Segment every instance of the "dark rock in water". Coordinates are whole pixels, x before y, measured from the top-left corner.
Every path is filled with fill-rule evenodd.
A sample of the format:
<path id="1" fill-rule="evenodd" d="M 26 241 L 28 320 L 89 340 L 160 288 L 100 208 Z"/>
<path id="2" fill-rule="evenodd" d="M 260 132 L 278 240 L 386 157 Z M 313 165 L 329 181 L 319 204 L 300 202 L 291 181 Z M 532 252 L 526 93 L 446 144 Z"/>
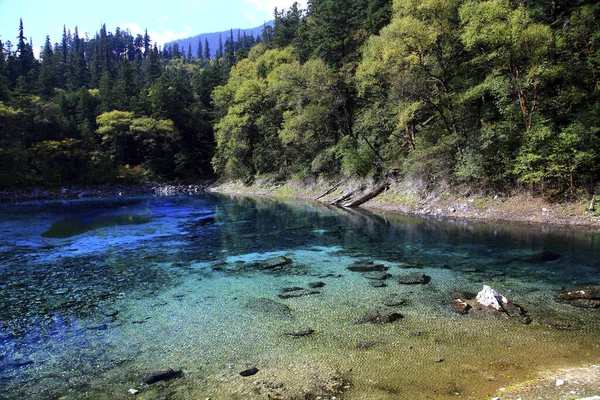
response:
<path id="1" fill-rule="evenodd" d="M 252 376 L 259 372 L 259 369 L 255 367 L 253 367 L 240 372 L 239 371 L 239 375 L 246 377 Z"/>
<path id="2" fill-rule="evenodd" d="M 383 281 L 375 280 L 371 280 L 370 283 L 371 286 L 375 288 L 380 288 L 387 287 L 387 284 Z"/>
<path id="3" fill-rule="evenodd" d="M 285 331 L 284 334 L 288 336 L 298 337 L 302 337 L 310 335 L 315 332 L 314 331 L 314 330 L 310 328 L 304 328 L 299 330 L 291 331 Z"/>
<path id="4" fill-rule="evenodd" d="M 103 331 L 108 329 L 108 325 L 105 323 L 103 323 L 101 324 L 89 327 L 88 329 L 91 330 Z"/>
<path id="5" fill-rule="evenodd" d="M 320 282 L 311 282 L 307 285 L 311 288 L 320 288 L 325 286 L 325 284 L 326 283 L 318 281 Z"/>
<path id="6" fill-rule="evenodd" d="M 166 369 L 158 370 L 146 372 L 143 376 L 143 381 L 148 384 L 152 384 L 161 381 L 167 381 L 172 379 L 181 377 L 184 373 L 180 370 L 175 371 L 171 368 Z"/>
<path id="7" fill-rule="evenodd" d="M 300 297 L 311 295 L 319 294 L 322 293 L 318 291 L 308 290 L 300 288 L 300 290 L 296 290 L 282 293 L 277 296 L 281 298 L 282 299 L 286 299 Z"/>
<path id="8" fill-rule="evenodd" d="M 246 303 L 246 307 L 250 309 L 268 314 L 273 314 L 285 318 L 292 318 L 292 310 L 286 305 L 270 299 L 266 298 L 253 298 Z"/>
<path id="9" fill-rule="evenodd" d="M 344 275 L 338 274 L 329 273 L 327 274 L 320 275 L 317 277 L 321 279 L 328 278 L 340 278 Z"/>
<path id="10" fill-rule="evenodd" d="M 389 269 L 382 264 L 376 264 L 372 261 L 357 261 L 346 268 L 350 271 L 357 272 L 364 272 L 385 271 Z"/>
<path id="11" fill-rule="evenodd" d="M 17 359 L 10 363 L 9 362 L 8 367 L 15 369 L 20 368 L 34 364 L 34 361 L 25 359 Z"/>
<path id="12" fill-rule="evenodd" d="M 557 319 L 548 319 L 544 321 L 546 322 L 545 323 L 551 327 L 561 329 L 571 329 L 575 328 L 575 324 L 573 322 L 565 320 Z"/>
<path id="13" fill-rule="evenodd" d="M 367 349 L 372 347 L 376 345 L 377 344 L 376 342 L 368 341 L 362 341 L 358 343 L 357 342 L 356 348 L 361 349 Z"/>
<path id="14" fill-rule="evenodd" d="M 104 311 L 103 309 L 103 314 L 108 317 L 116 317 L 114 316 L 118 315 L 119 311 L 114 309 L 105 309 Z"/>
<path id="15" fill-rule="evenodd" d="M 406 300 L 402 298 L 400 298 L 398 294 L 390 294 L 390 295 L 382 300 L 382 302 L 385 306 L 392 307 L 402 306 L 407 304 Z"/>
<path id="16" fill-rule="evenodd" d="M 424 284 L 429 283 L 431 279 L 432 278 L 424 274 L 418 273 L 413 273 L 415 274 L 411 274 L 400 276 L 397 281 L 400 284 Z"/>
<path id="17" fill-rule="evenodd" d="M 273 268 L 286 266 L 293 263 L 293 260 L 289 258 L 282 256 L 278 256 L 270 258 L 269 258 L 258 263 L 258 267 L 261 269 L 271 269 Z"/>
<path id="18" fill-rule="evenodd" d="M 520 260 L 528 263 L 543 263 L 557 260 L 562 257 L 561 255 L 549 250 L 545 250 L 540 253 L 525 257 Z"/>
<path id="19" fill-rule="evenodd" d="M 375 280 L 385 280 L 391 277 L 392 275 L 386 272 L 382 271 L 370 271 L 372 272 L 367 272 L 363 273 L 363 276 L 368 279 Z"/>
<path id="20" fill-rule="evenodd" d="M 566 303 L 579 308 L 600 308 L 600 285 L 594 285 L 590 286 L 585 286 L 580 288 L 564 290 L 556 299 L 556 301 Z"/>
<path id="21" fill-rule="evenodd" d="M 290 292 L 304 290 L 304 288 L 300 287 L 286 287 L 281 289 L 281 291 L 285 293 Z"/>
<path id="22" fill-rule="evenodd" d="M 368 313 L 359 320 L 355 321 L 356 324 L 368 323 L 379 324 L 391 323 L 399 319 L 403 318 L 402 314 L 394 312 L 380 311 Z"/>

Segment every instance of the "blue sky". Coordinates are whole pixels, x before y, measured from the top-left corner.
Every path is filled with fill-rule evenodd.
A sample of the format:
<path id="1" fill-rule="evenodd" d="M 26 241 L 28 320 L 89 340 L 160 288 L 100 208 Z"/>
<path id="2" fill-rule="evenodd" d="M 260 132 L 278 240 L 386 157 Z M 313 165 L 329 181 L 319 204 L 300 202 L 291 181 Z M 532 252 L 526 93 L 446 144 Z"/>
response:
<path id="1" fill-rule="evenodd" d="M 199 34 L 223 31 L 232 28 L 251 28 L 260 25 L 273 18 L 273 8 L 288 8 L 295 0 L 172 0 L 168 1 L 150 0 L 98 0 L 94 2 L 66 0 L 0 0 L 0 39 L 4 43 L 9 40 L 16 44 L 18 34 L 19 18 L 23 18 L 25 36 L 32 39 L 36 53 L 44 44 L 46 35 L 50 35 L 52 44 L 61 41 L 63 25 L 72 31 L 77 25 L 81 37 L 88 33 L 90 39 L 99 30 L 102 24 L 106 24 L 108 30 L 114 32 L 115 28 L 128 29 L 134 34 L 141 33 L 147 28 L 152 40 L 160 45 L 166 42 Z M 304 0 L 298 2 L 303 9 L 306 4 Z"/>

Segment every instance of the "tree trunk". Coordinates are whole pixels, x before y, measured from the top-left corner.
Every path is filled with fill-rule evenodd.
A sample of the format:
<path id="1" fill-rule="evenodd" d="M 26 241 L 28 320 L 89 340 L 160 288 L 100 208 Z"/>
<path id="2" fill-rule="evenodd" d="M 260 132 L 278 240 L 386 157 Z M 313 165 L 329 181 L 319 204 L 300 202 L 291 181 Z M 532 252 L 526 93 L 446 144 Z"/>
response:
<path id="1" fill-rule="evenodd" d="M 588 211 L 593 212 L 595 211 L 595 205 L 596 199 L 594 195 L 591 200 L 590 205 L 588 209 Z"/>
<path id="2" fill-rule="evenodd" d="M 357 207 L 366 202 L 372 199 L 382 193 L 389 186 L 390 182 L 388 177 L 386 177 L 385 181 L 380 185 L 365 195 L 349 203 L 343 204 L 343 207 L 350 208 Z"/>
<path id="3" fill-rule="evenodd" d="M 314 200 L 318 200 L 334 191 L 336 189 L 341 185 L 343 181 L 341 181 L 336 184 L 320 195 Z"/>
<path id="4" fill-rule="evenodd" d="M 356 193 L 361 189 L 359 189 L 354 191 L 353 191 L 342 195 L 334 199 L 330 202 L 330 205 L 338 206 L 339 204 L 340 203 L 350 198 Z"/>

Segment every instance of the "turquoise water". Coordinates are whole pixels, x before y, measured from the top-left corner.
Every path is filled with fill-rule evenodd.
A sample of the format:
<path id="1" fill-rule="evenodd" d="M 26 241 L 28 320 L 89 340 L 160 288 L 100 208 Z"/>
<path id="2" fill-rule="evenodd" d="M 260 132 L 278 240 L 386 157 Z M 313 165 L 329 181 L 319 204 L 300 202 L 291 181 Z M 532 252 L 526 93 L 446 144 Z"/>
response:
<path id="1" fill-rule="evenodd" d="M 342 210 L 307 202 L 283 202 L 267 199 L 221 197 L 208 194 L 188 197 L 143 197 L 4 204 L 0 208 L 0 363 L 2 399 L 194 398 L 229 399 L 262 398 L 446 398 L 480 398 L 546 367 L 600 362 L 598 310 L 578 309 L 553 301 L 563 287 L 600 284 L 600 235 L 593 231 L 520 225 L 499 225 Z M 514 320 L 476 319 L 455 314 L 449 304 L 453 290 L 476 294 L 486 283 L 526 309 L 534 322 L 526 325 Z M 386 266 L 391 277 L 380 282 L 346 268 L 357 261 L 371 261 Z M 370 312 L 400 312 L 404 318 L 386 325 L 356 323 Z M 182 377 L 149 385 L 143 379 L 145 372 L 167 368 L 182 370 Z M 399 285 L 396 278 L 409 273 L 424 273 L 432 279 L 424 285 Z M 300 297 L 280 298 L 288 286 L 320 292 Z M 548 318 L 569 322 L 573 329 L 558 329 L 547 325 Z M 252 377 L 241 377 L 238 372 L 255 366 L 260 371 Z M 315 332 L 304 337 L 285 334 L 308 329 Z M 382 303 L 388 298 L 401 298 L 401 304 L 389 306 Z M 266 266 L 264 260 L 285 260 L 284 265 Z"/>

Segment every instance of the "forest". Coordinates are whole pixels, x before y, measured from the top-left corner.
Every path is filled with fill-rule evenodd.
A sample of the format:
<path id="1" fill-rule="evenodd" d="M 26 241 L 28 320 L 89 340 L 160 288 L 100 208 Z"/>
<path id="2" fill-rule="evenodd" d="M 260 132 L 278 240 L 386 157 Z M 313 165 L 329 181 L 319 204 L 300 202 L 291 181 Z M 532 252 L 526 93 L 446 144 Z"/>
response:
<path id="1" fill-rule="evenodd" d="M 65 28 L 61 42 L 52 44 L 49 37 L 37 59 L 20 22 L 16 44 L 0 42 L 0 186 L 90 184 L 107 182 L 186 181 L 202 178 L 238 179 L 248 183 L 260 177 L 275 180 L 337 177 L 342 176 L 382 178 L 391 172 L 433 191 L 441 185 L 461 185 L 494 190 L 520 189 L 551 197 L 598 192 L 600 181 L 600 50 L 600 2 L 588 0 L 310 0 L 306 11 L 295 4 L 286 10 L 274 10 L 274 27 L 266 26 L 260 37 L 241 37 L 232 30 L 211 59 L 206 42 L 183 50 L 175 46 L 158 47 L 147 34 L 134 36 L 128 31 L 107 32 L 104 26 L 91 40 Z"/>

